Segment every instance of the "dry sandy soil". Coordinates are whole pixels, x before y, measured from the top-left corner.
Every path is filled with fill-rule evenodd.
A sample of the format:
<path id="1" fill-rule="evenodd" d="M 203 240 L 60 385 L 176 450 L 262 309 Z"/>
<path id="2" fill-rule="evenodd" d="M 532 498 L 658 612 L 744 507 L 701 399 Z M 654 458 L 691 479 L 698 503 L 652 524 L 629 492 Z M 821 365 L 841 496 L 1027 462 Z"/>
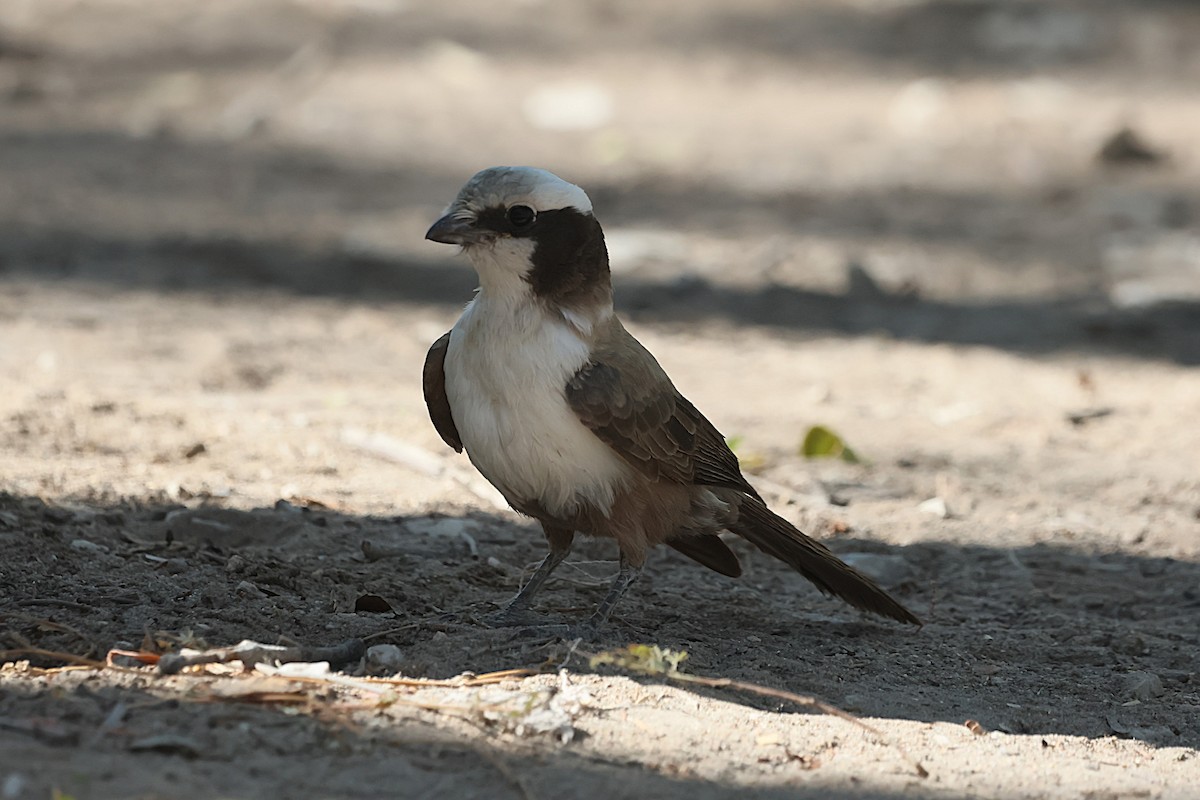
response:
<path id="1" fill-rule="evenodd" d="M 295 0 L 34 0 L 0 4 L 0 766 L 0 798 L 441 797 L 1186 798 L 1200 782 L 1200 163 L 1200 10 L 1188 2 L 1053 2 L 443 3 Z M 550 167 L 587 187 L 610 236 L 620 309 L 685 393 L 729 436 L 774 507 L 872 571 L 927 622 L 919 631 L 861 616 L 739 543 L 747 574 L 735 582 L 661 551 L 600 640 L 571 645 L 478 626 L 474 618 L 508 598 L 544 548 L 536 528 L 505 509 L 426 421 L 418 383 L 425 347 L 449 326 L 474 285 L 470 269 L 421 233 L 473 170 L 513 161 Z M 259 641 L 333 646 L 356 636 L 390 656 L 321 676 L 253 673 L 217 666 L 168 678 L 147 667 L 96 667 L 111 647 L 161 651 Z M 781 699 L 590 666 L 588 655 L 635 642 L 688 652 L 683 672 L 813 695 L 856 714 L 877 732 Z M 578 618 L 597 602 L 615 566 L 606 542 L 583 543 L 540 598 L 548 618 Z M 797 445 L 814 423 L 840 431 L 866 463 L 801 459 Z M 1165 159 L 1098 163 L 1102 142 L 1128 124 Z M 540 674 L 480 683 L 465 675 L 523 668 Z M 369 681 L 397 674 L 425 685 Z"/>

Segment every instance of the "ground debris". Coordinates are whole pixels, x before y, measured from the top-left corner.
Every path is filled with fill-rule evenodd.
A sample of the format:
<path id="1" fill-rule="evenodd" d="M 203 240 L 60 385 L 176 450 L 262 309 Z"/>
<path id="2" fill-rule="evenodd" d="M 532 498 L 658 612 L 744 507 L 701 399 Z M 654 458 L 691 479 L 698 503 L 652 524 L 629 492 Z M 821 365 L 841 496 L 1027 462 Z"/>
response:
<path id="1" fill-rule="evenodd" d="M 1115 165 L 1152 165 L 1164 161 L 1167 157 L 1166 152 L 1149 144 L 1139 132 L 1127 125 L 1119 129 L 1106 139 L 1097 153 L 1097 159 L 1104 163 Z"/>
<path id="2" fill-rule="evenodd" d="M 567 673 L 562 671 L 557 686 L 538 688 L 495 686 L 478 690 L 471 704 L 480 718 L 499 729 L 519 737 L 548 735 L 565 745 L 576 737 L 575 721 L 589 709 L 595 707 L 596 701 L 589 691 L 581 686 L 570 682 Z"/>
<path id="3" fill-rule="evenodd" d="M 366 650 L 366 644 L 360 639 L 350 639 L 338 645 L 322 647 L 268 645 L 245 639 L 233 647 L 198 650 L 184 649 L 178 653 L 163 655 L 158 662 L 158 671 L 162 674 L 175 674 L 187 667 L 215 663 L 241 662 L 247 669 L 259 663 L 328 662 L 332 665 L 342 665 L 362 658 Z"/>
<path id="4" fill-rule="evenodd" d="M 675 682 L 718 688 L 727 688 L 782 700 L 813 709 L 842 719 L 872 734 L 886 745 L 896 750 L 910 764 L 919 777 L 927 778 L 930 774 L 923 764 L 910 756 L 901 745 L 891 740 L 877 728 L 867 724 L 853 714 L 812 696 L 727 678 L 709 678 L 681 672 L 678 666 L 689 657 L 685 651 L 674 651 L 653 645 L 631 644 L 622 649 L 594 654 L 591 658 L 592 667 L 610 665 L 636 673 L 662 677 Z"/>
<path id="5" fill-rule="evenodd" d="M 177 734 L 158 734 L 137 739 L 129 743 L 128 749 L 132 751 L 152 751 L 186 756 L 190 758 L 197 758 L 204 752 L 201 744 L 190 737 Z"/>
<path id="6" fill-rule="evenodd" d="M 1127 698 L 1145 702 L 1162 695 L 1165 691 L 1161 678 L 1157 674 L 1146 672 L 1135 672 L 1126 677 L 1123 688 L 1123 695 Z"/>

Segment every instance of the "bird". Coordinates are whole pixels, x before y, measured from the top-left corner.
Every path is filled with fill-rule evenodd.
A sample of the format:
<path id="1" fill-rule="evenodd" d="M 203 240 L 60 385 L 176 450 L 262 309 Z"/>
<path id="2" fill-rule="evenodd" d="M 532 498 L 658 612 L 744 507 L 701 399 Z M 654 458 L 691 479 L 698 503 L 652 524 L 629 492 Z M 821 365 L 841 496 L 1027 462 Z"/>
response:
<path id="1" fill-rule="evenodd" d="M 641 576 L 650 548 L 664 544 L 722 575 L 740 577 L 742 564 L 720 534 L 730 532 L 792 567 L 824 592 L 867 612 L 918 626 L 921 621 L 873 581 L 771 510 L 742 473 L 738 460 L 717 428 L 681 394 L 654 356 L 627 331 L 614 311 L 612 281 L 603 231 L 585 190 L 542 168 L 500 166 L 473 175 L 425 235 L 429 241 L 460 246 L 477 274 L 479 287 L 452 328 L 431 345 L 423 367 L 423 393 L 434 428 L 447 445 L 467 458 L 517 512 L 540 522 L 549 550 L 521 591 L 488 620 L 496 625 L 517 624 L 528 615 L 532 598 L 569 553 L 577 533 L 614 539 L 619 553 L 618 573 L 595 612 L 576 627 L 584 632 L 598 632 L 629 587 Z"/>

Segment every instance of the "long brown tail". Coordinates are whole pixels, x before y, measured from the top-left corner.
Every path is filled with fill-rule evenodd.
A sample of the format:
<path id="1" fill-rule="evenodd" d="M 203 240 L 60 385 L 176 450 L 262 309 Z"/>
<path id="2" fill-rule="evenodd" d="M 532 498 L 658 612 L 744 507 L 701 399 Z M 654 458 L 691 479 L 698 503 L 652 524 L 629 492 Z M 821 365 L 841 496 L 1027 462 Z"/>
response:
<path id="1" fill-rule="evenodd" d="M 764 552 L 790 565 L 827 595 L 833 595 L 862 610 L 911 624 L 922 625 L 921 621 L 870 579 L 842 561 L 824 545 L 801 532 L 782 518 L 772 512 L 759 500 L 745 496 L 739 505 L 738 519 L 730 528 Z"/>

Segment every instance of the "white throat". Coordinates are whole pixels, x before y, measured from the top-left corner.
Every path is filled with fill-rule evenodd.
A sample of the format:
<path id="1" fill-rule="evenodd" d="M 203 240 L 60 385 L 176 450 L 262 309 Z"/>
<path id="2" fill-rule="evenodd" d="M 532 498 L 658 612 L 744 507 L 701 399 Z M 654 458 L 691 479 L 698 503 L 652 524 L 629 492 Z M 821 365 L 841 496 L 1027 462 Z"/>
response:
<path id="1" fill-rule="evenodd" d="M 467 247 L 466 253 L 479 278 L 481 292 L 498 301 L 511 302 L 536 302 L 526 275 L 532 267 L 532 256 L 535 245 L 531 239 L 500 238 L 490 244 Z"/>

